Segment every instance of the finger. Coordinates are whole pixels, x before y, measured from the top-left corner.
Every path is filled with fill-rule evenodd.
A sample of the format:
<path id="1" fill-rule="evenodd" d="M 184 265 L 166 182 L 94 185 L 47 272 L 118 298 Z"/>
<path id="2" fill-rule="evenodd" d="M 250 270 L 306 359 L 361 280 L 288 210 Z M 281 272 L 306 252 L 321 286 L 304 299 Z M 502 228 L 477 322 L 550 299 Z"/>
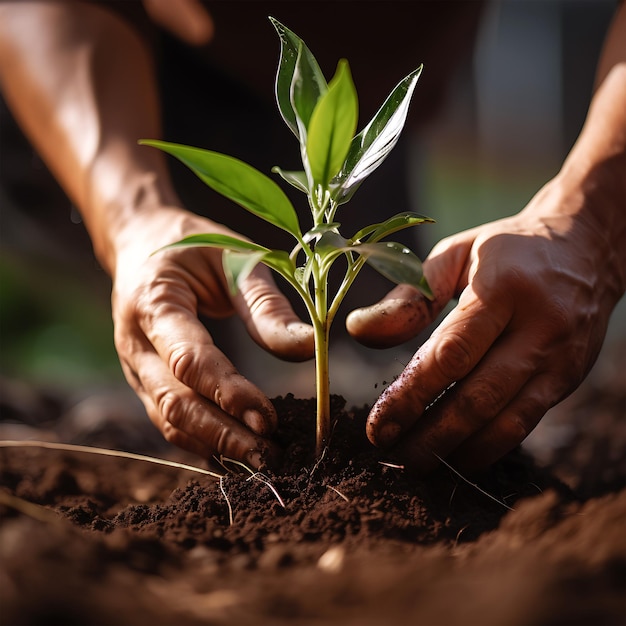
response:
<path id="1" fill-rule="evenodd" d="M 471 474 L 485 469 L 522 443 L 537 425 L 548 410 L 558 403 L 567 395 L 569 388 L 564 384 L 555 381 L 554 376 L 546 374 L 536 376 L 529 381 L 508 406 L 482 429 L 464 442 L 450 457 L 450 462 L 462 471 Z"/>
<path id="2" fill-rule="evenodd" d="M 480 299 L 468 288 L 462 294 L 458 305 L 446 318 L 425 344 L 419 349 L 403 372 L 383 393 L 371 410 L 367 423 L 367 435 L 376 446 L 387 447 L 392 445 L 402 433 L 407 431 L 431 403 L 452 384 L 465 378 L 476 366 L 500 334 L 510 319 L 510 308 L 501 301 L 487 302 Z"/>
<path id="3" fill-rule="evenodd" d="M 436 319 L 447 304 L 467 283 L 467 266 L 468 256 L 474 236 L 471 230 L 459 235 L 445 239 L 435 246 L 423 264 L 423 271 L 434 296 L 433 301 L 429 300 L 417 290 L 408 285 L 399 285 L 392 290 L 379 302 L 371 306 L 358 309 L 347 315 L 346 326 L 349 334 L 362 344 L 374 348 L 385 348 L 397 345 L 414 337 Z"/>
<path id="4" fill-rule="evenodd" d="M 143 402 L 150 418 L 167 440 L 173 444 L 206 458 L 220 455 L 242 461 L 256 469 L 265 463 L 271 463 L 276 459 L 278 451 L 273 443 L 254 434 L 238 421 L 173 377 L 156 353 L 150 349 L 133 355 L 134 364 L 132 368 L 136 391 Z M 126 368 L 131 368 L 127 361 Z"/>
<path id="5" fill-rule="evenodd" d="M 372 306 L 356 309 L 350 312 L 346 320 L 346 328 L 351 336 L 365 346 L 372 348 L 386 348 L 398 345 L 412 338 L 428 325 L 438 315 L 445 305 L 444 297 L 430 301 L 415 289 L 407 285 L 399 285 L 392 290 L 380 301 Z"/>
<path id="6" fill-rule="evenodd" d="M 161 300 L 155 299 L 141 305 L 136 318 L 143 332 L 171 373 L 176 379 L 222 409 L 225 413 L 236 418 L 258 434 L 267 435 L 275 429 L 277 420 L 275 412 L 270 402 L 258 388 L 238 373 L 230 361 L 214 344 L 209 334 L 185 301 L 183 305 L 167 297 Z"/>
<path id="7" fill-rule="evenodd" d="M 478 433 L 488 429 L 491 423 L 519 393 L 533 375 L 537 366 L 537 352 L 529 347 L 530 343 L 525 335 L 503 336 L 491 349 L 489 353 L 469 375 L 450 389 L 429 409 L 419 418 L 414 426 L 396 447 L 397 454 L 415 471 L 422 474 L 426 473 L 438 466 L 440 458 L 445 458 Z"/>
<path id="8" fill-rule="evenodd" d="M 259 265 L 242 283 L 234 302 L 237 313 L 244 323 L 250 335 L 256 343 L 276 356 L 291 361 L 302 361 L 312 358 L 314 354 L 314 339 L 312 326 L 301 321 L 282 292 L 278 289 L 267 268 Z"/>

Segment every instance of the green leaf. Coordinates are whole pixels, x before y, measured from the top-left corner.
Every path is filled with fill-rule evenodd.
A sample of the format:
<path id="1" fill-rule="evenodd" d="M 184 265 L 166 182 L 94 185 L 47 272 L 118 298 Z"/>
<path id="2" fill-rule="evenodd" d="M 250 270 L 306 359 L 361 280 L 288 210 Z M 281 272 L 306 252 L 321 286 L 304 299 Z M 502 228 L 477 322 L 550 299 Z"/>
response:
<path id="1" fill-rule="evenodd" d="M 215 152 L 168 142 L 153 140 L 139 140 L 140 144 L 156 147 L 176 157 L 189 168 L 210 187 L 261 218 L 290 233 L 298 238 L 301 234 L 296 211 L 288 198 L 282 190 L 274 181 L 246 163 L 232 157 Z"/>
<path id="2" fill-rule="evenodd" d="M 261 262 L 266 253 L 262 251 L 252 252 L 238 252 L 226 249 L 222 258 L 223 267 L 230 291 L 233 295 L 237 293 L 239 284 L 247 278 L 257 264 Z"/>
<path id="3" fill-rule="evenodd" d="M 403 229 L 425 223 L 434 223 L 434 219 L 412 212 L 404 212 L 395 215 L 383 222 L 368 226 L 358 231 L 351 240 L 357 242 L 361 241 L 367 236 L 367 243 L 374 243 L 387 236 Z"/>
<path id="4" fill-rule="evenodd" d="M 257 244 L 227 235 L 212 233 L 205 233 L 201 234 L 195 234 L 163 247 L 161 250 L 177 247 L 215 247 L 242 252 L 270 252 L 269 249 Z"/>
<path id="5" fill-rule="evenodd" d="M 352 247 L 350 243 L 337 232 L 332 230 L 328 230 L 320 237 L 315 246 L 315 252 L 324 256 L 330 254 L 334 256 L 334 252 L 343 253 L 351 251 Z"/>
<path id="6" fill-rule="evenodd" d="M 296 119 L 301 143 L 305 143 L 312 114 L 322 96 L 327 93 L 328 87 L 316 61 L 303 43 L 301 42 L 292 79 L 290 95 L 292 106 L 296 114 Z"/>
<path id="7" fill-rule="evenodd" d="M 282 250 L 270 250 L 262 259 L 263 263 L 284 277 L 289 282 L 293 284 L 296 280 L 295 277 L 296 267 L 293 261 L 287 252 Z"/>
<path id="8" fill-rule="evenodd" d="M 432 301 L 435 297 L 427 281 L 425 276 L 422 276 L 422 278 L 419 282 L 419 284 L 417 287 L 420 292 L 430 300 Z"/>
<path id="9" fill-rule="evenodd" d="M 322 272 L 327 272 L 336 259 L 343 254 L 350 255 L 351 252 L 356 251 L 355 246 L 344 238 L 335 230 L 328 230 L 322 234 L 315 246 L 315 252 L 320 260 L 319 264 Z"/>
<path id="10" fill-rule="evenodd" d="M 275 85 L 275 91 L 278 108 L 283 118 L 296 137 L 301 138 L 297 119 L 298 117 L 307 129 L 311 113 L 320 97 L 327 91 L 328 87 L 324 76 L 315 58 L 301 38 L 271 16 L 270 19 L 279 36 L 281 44 L 281 50 Z"/>
<path id="11" fill-rule="evenodd" d="M 308 267 L 302 266 L 296 268 L 294 275 L 295 280 L 300 284 L 300 286 L 306 289 L 308 283 L 309 273 Z"/>
<path id="12" fill-rule="evenodd" d="M 408 284 L 418 289 L 428 297 L 432 299 L 432 293 L 424 278 L 421 261 L 410 249 L 399 243 L 391 242 L 361 244 L 353 246 L 354 251 L 366 257 L 366 262 L 384 276 L 397 284 Z"/>
<path id="13" fill-rule="evenodd" d="M 230 249 L 224 251 L 223 260 L 224 271 L 232 294 L 236 293 L 241 282 L 246 279 L 260 261 L 281 275 L 289 282 L 293 284 L 297 282 L 296 273 L 296 268 L 286 252 L 279 250 L 237 251 Z"/>
<path id="14" fill-rule="evenodd" d="M 281 178 L 297 189 L 307 194 L 309 193 L 308 182 L 306 172 L 302 171 L 286 171 L 277 166 L 274 166 L 271 171 L 281 176 Z"/>
<path id="15" fill-rule="evenodd" d="M 328 222 L 319 224 L 308 231 L 303 235 L 303 240 L 307 243 L 313 240 L 318 240 L 326 233 L 330 231 L 338 234 L 338 228 L 342 225 L 337 222 Z"/>
<path id="16" fill-rule="evenodd" d="M 345 203 L 350 199 L 363 181 L 368 176 L 381 164 L 396 144 L 407 118 L 410 101 L 423 66 L 420 67 L 403 79 L 394 89 L 370 122 L 353 140 L 346 158 L 344 167 L 333 182 L 333 197 L 337 203 Z"/>
<path id="17" fill-rule="evenodd" d="M 356 91 L 347 61 L 341 60 L 327 92 L 319 101 L 312 115 L 308 129 L 306 150 L 310 167 L 314 182 L 325 188 L 329 182 L 341 169 L 351 144 L 358 120 L 358 103 Z"/>
<path id="18" fill-rule="evenodd" d="M 239 282 L 245 279 L 258 263 L 262 262 L 291 282 L 295 281 L 295 266 L 287 252 L 280 250 L 272 250 L 257 244 L 227 235 L 212 233 L 191 235 L 162 248 L 160 250 L 178 247 L 214 247 L 224 249 L 223 264 L 225 273 L 231 292 L 235 293 Z"/>

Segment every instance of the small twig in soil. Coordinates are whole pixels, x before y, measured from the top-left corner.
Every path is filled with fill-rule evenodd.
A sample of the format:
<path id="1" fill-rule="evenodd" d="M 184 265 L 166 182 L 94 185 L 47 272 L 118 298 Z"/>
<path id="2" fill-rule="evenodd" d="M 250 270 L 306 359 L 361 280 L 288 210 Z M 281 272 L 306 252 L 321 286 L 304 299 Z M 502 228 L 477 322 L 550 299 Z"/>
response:
<path id="1" fill-rule="evenodd" d="M 312 477 L 315 472 L 316 472 L 323 460 L 326 455 L 328 448 L 328 446 L 326 446 L 317 460 L 309 473 L 309 477 Z"/>
<path id="2" fill-rule="evenodd" d="M 34 447 L 57 450 L 93 454 L 142 461 L 194 472 L 210 476 L 214 478 L 220 479 L 221 475 L 217 473 L 190 465 L 143 455 L 128 452 L 95 447 L 70 444 L 36 441 L 21 441 L 1 440 L 0 447 Z"/>
<path id="3" fill-rule="evenodd" d="M 251 480 L 253 479 L 264 483 L 272 492 L 282 507 L 286 508 L 283 500 L 274 486 L 266 475 L 261 472 L 255 471 L 253 470 L 243 463 L 236 460 L 221 456 L 220 455 L 219 463 L 225 468 L 224 462 L 231 463 L 244 469 L 251 475 L 245 480 Z"/>
<path id="4" fill-rule="evenodd" d="M 403 465 L 391 463 L 389 462 L 379 461 L 378 463 L 381 465 L 395 469 L 401 470 L 405 470 L 405 466 Z"/>
<path id="5" fill-rule="evenodd" d="M 343 499 L 347 502 L 350 503 L 350 501 L 348 497 L 344 495 L 344 494 L 334 487 L 330 485 L 326 485 L 327 488 L 330 489 L 340 496 Z"/>
<path id="6" fill-rule="evenodd" d="M 228 508 L 229 516 L 229 525 L 233 525 L 234 521 L 233 510 L 229 499 L 224 488 L 223 483 L 224 476 L 221 476 L 219 482 L 220 490 L 226 502 Z"/>
<path id="7" fill-rule="evenodd" d="M 226 467 L 222 461 L 221 457 L 219 457 L 215 455 L 212 456 L 213 460 L 214 460 L 226 471 L 224 472 L 230 473 L 231 471 Z"/>
<path id="8" fill-rule="evenodd" d="M 510 511 L 514 511 L 515 509 L 509 506 L 477 485 L 477 484 L 470 481 L 459 472 L 442 458 L 440 456 L 433 452 L 433 455 L 442 463 L 455 474 L 459 477 L 465 482 L 490 499 L 499 504 L 505 508 Z"/>
<path id="9" fill-rule="evenodd" d="M 273 493 L 275 497 L 279 503 L 283 508 L 286 508 L 283 500 L 274 486 L 271 482 L 269 478 L 260 472 L 255 472 L 246 480 L 257 480 L 264 483 Z"/>

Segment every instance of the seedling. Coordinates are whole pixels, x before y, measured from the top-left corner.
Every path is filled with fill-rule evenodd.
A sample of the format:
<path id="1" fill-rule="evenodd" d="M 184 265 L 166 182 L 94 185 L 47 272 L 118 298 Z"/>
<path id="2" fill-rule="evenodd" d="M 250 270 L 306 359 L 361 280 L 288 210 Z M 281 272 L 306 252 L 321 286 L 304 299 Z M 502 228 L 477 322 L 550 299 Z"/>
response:
<path id="1" fill-rule="evenodd" d="M 280 38 L 281 50 L 275 86 L 277 104 L 284 121 L 298 139 L 303 167 L 302 171 L 287 171 L 275 166 L 272 171 L 307 196 L 312 220 L 307 230 L 302 227 L 294 206 L 276 182 L 249 165 L 233 157 L 207 150 L 157 140 L 143 140 L 139 143 L 158 148 L 176 157 L 210 187 L 254 214 L 294 236 L 295 246 L 289 251 L 270 249 L 259 244 L 220 234 L 199 234 L 186 237 L 171 246 L 208 246 L 222 248 L 224 272 L 233 293 L 259 262 L 263 263 L 281 275 L 302 298 L 313 327 L 315 347 L 317 411 L 316 449 L 318 458 L 328 444 L 330 434 L 329 355 L 329 331 L 339 306 L 365 262 L 393 282 L 412 285 L 430 299 L 432 294 L 422 272 L 422 265 L 417 256 L 403 244 L 382 240 L 387 236 L 402 229 L 434 220 L 411 212 L 398 213 L 383 222 L 366 226 L 349 238 L 341 236 L 336 216 L 339 206 L 351 200 L 362 183 L 384 160 L 396 144 L 406 120 L 410 101 L 422 68 L 418 68 L 398 83 L 370 122 L 355 136 L 358 117 L 358 101 L 348 62 L 344 59 L 339 61 L 335 75 L 328 84 L 312 52 L 299 37 L 275 19 L 270 19 Z M 345 274 L 335 293 L 329 294 L 328 277 L 331 266 L 341 257 L 345 263 Z"/>

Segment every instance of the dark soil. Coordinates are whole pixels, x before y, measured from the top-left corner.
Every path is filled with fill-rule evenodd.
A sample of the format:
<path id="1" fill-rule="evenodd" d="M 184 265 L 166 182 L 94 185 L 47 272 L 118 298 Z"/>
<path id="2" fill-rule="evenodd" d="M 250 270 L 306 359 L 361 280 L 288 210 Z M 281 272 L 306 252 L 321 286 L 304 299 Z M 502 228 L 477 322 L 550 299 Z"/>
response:
<path id="1" fill-rule="evenodd" d="M 0 448 L 0 623 L 7 625 L 243 625 L 247 624 L 436 625 L 613 625 L 626 623 L 626 490 L 624 486 L 624 392 L 614 390 L 600 398 L 590 391 L 585 403 L 571 410 L 570 418 L 586 425 L 583 438 L 573 437 L 543 469 L 524 451 L 515 451 L 472 486 L 446 467 L 426 481 L 412 480 L 400 469 L 388 465 L 364 437 L 365 408 L 345 411 L 342 400 L 334 397 L 335 427 L 330 451 L 318 465 L 311 461 L 314 401 L 276 398 L 281 425 L 279 436 L 287 449 L 283 471 L 270 476 L 253 476 L 237 467 L 223 480 L 139 461 L 36 448 Z M 28 436 L 54 437 L 63 431 L 59 422 L 29 427 Z M 161 455 L 196 464 L 195 460 L 167 448 Z M 602 417 L 593 419 L 596 408 L 602 407 Z"/>

